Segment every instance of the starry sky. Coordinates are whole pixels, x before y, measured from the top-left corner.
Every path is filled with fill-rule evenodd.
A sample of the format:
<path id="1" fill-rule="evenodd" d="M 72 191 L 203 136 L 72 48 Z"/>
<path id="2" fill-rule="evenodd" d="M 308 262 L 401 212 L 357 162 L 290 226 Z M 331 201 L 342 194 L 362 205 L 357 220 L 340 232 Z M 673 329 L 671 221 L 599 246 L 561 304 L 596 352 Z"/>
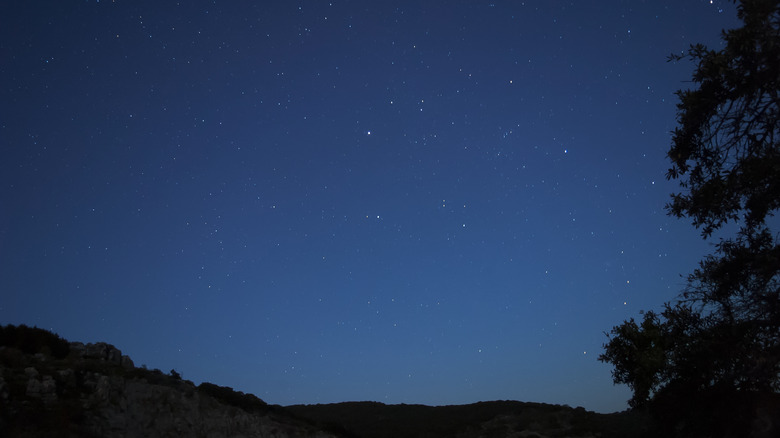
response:
<path id="1" fill-rule="evenodd" d="M 687 221 L 667 217 L 664 206 L 677 183 L 665 181 L 670 134 L 675 125 L 675 90 L 688 86 L 693 64 L 665 60 L 698 41 L 718 48 L 720 30 L 738 26 L 733 3 L 720 0 L 598 1 L 264 1 L 42 0 L 4 3 L 0 23 L 0 323 L 37 325 L 71 340 L 110 342 L 148 368 L 175 369 L 186 379 L 229 386 L 280 405 L 361 400 L 442 405 L 501 399 L 567 404 L 607 413 L 626 409 L 629 389 L 611 384 L 611 366 L 597 362 L 609 328 L 677 296 L 684 278 L 712 248 Z"/>

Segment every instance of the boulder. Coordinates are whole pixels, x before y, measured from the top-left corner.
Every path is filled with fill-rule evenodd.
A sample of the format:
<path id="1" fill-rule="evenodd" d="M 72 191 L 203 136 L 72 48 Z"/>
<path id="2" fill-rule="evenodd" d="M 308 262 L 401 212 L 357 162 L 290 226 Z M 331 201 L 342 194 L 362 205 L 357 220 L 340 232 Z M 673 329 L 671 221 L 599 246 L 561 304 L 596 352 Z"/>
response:
<path id="1" fill-rule="evenodd" d="M 51 375 L 44 375 L 40 387 L 40 397 L 45 405 L 51 405 L 57 402 L 57 386 L 56 382 Z"/>
<path id="2" fill-rule="evenodd" d="M 28 367 L 24 369 L 24 371 L 25 375 L 30 378 L 37 378 L 39 374 L 36 368 L 32 367 Z"/>
<path id="3" fill-rule="evenodd" d="M 96 359 L 110 363 L 119 365 L 122 361 L 122 356 L 121 351 L 112 345 L 102 342 L 98 342 L 96 343 L 89 343 L 83 346 L 83 350 L 77 346 L 76 351 L 81 350 L 83 358 L 92 359 Z M 71 344 L 71 348 L 73 348 L 73 344 Z"/>
<path id="4" fill-rule="evenodd" d="M 40 380 L 36 377 L 29 377 L 27 385 L 25 395 L 32 398 L 41 398 L 42 385 Z"/>

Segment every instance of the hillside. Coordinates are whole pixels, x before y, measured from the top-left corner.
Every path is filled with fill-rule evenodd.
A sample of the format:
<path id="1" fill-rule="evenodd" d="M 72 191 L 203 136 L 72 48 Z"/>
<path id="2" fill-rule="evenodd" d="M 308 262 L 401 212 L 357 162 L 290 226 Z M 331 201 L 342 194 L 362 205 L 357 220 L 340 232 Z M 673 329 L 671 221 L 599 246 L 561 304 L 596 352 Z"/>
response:
<path id="1" fill-rule="evenodd" d="M 641 415 L 629 413 L 601 414 L 567 406 L 513 401 L 492 401 L 465 405 L 444 406 L 404 405 L 389 405 L 373 402 L 355 402 L 319 405 L 303 405 L 287 406 L 288 410 L 302 417 L 324 424 L 339 424 L 350 436 L 365 438 L 387 438 L 396 437 L 419 438 L 445 438 L 529 437 L 534 438 L 571 437 L 615 437 L 640 436 L 645 434 L 649 425 Z"/>
<path id="2" fill-rule="evenodd" d="M 0 437 L 161 437 L 182 436 L 221 437 L 334 438 L 338 435 L 320 430 L 308 422 L 294 418 L 281 407 L 269 405 L 253 395 L 208 383 L 197 385 L 183 379 L 174 371 L 167 375 L 159 371 L 135 367 L 131 359 L 114 346 L 104 343 L 86 344 L 66 341 L 47 331 L 23 326 L 0 326 Z"/>
<path id="3" fill-rule="evenodd" d="M 8 326 L 0 327 L 0 437 L 161 437 L 165 436 L 315 438 L 358 437 L 364 438 L 415 437 L 605 437 L 640 436 L 643 422 L 635 413 L 599 414 L 565 406 L 507 401 L 486 402 L 459 406 L 386 405 L 373 402 L 361 402 L 281 407 L 268 404 L 253 395 L 209 383 L 195 384 L 184 379 L 173 369 L 168 373 L 136 367 L 130 358 L 110 344 L 69 342 L 50 332 L 37 328 Z"/>

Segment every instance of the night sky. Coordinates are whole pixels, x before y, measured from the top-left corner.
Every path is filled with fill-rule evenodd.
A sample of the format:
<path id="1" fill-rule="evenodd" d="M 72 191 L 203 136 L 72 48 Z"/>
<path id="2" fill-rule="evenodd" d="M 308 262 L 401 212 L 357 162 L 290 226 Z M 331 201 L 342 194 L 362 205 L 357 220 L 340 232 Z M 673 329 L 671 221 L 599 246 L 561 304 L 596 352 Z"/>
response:
<path id="1" fill-rule="evenodd" d="M 690 86 L 691 62 L 666 63 L 667 56 L 699 41 L 717 48 L 721 29 L 738 26 L 733 4 L 722 0 L 608 1 L 149 1 L 30 1 L 4 2 L 0 20 L 0 323 L 37 325 L 71 340 L 111 342 L 141 365 L 249 392 L 272 404 L 323 403 L 358 400 L 439 405 L 502 399 L 566 404 L 603 412 L 626 409 L 629 388 L 612 384 L 610 366 L 597 361 L 609 329 L 644 309 L 655 309 L 681 292 L 685 276 L 712 247 L 688 221 L 667 217 L 664 206 L 677 184 L 664 180 L 678 88 Z"/>

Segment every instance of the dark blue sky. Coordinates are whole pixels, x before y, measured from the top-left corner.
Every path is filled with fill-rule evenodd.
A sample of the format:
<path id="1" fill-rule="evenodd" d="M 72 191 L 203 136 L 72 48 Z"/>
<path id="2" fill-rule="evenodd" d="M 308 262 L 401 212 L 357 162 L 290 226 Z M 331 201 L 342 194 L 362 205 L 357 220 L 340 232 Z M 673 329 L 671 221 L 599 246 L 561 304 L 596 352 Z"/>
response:
<path id="1" fill-rule="evenodd" d="M 676 185 L 664 180 L 678 88 L 685 87 L 693 65 L 666 63 L 667 56 L 697 42 L 718 46 L 720 29 L 737 26 L 733 4 L 723 1 L 329 1 L 103 1 L 18 1 L 4 6 L 0 21 L 0 322 L 47 327 L 70 340 L 111 342 L 142 364 L 253 393 L 272 404 L 374 400 L 389 403 L 459 404 L 499 398 L 565 404 L 606 412 L 625 409 L 629 390 L 611 385 L 610 367 L 596 360 L 610 327 L 674 297 L 709 246 L 688 222 L 667 217 L 663 207 Z"/>

